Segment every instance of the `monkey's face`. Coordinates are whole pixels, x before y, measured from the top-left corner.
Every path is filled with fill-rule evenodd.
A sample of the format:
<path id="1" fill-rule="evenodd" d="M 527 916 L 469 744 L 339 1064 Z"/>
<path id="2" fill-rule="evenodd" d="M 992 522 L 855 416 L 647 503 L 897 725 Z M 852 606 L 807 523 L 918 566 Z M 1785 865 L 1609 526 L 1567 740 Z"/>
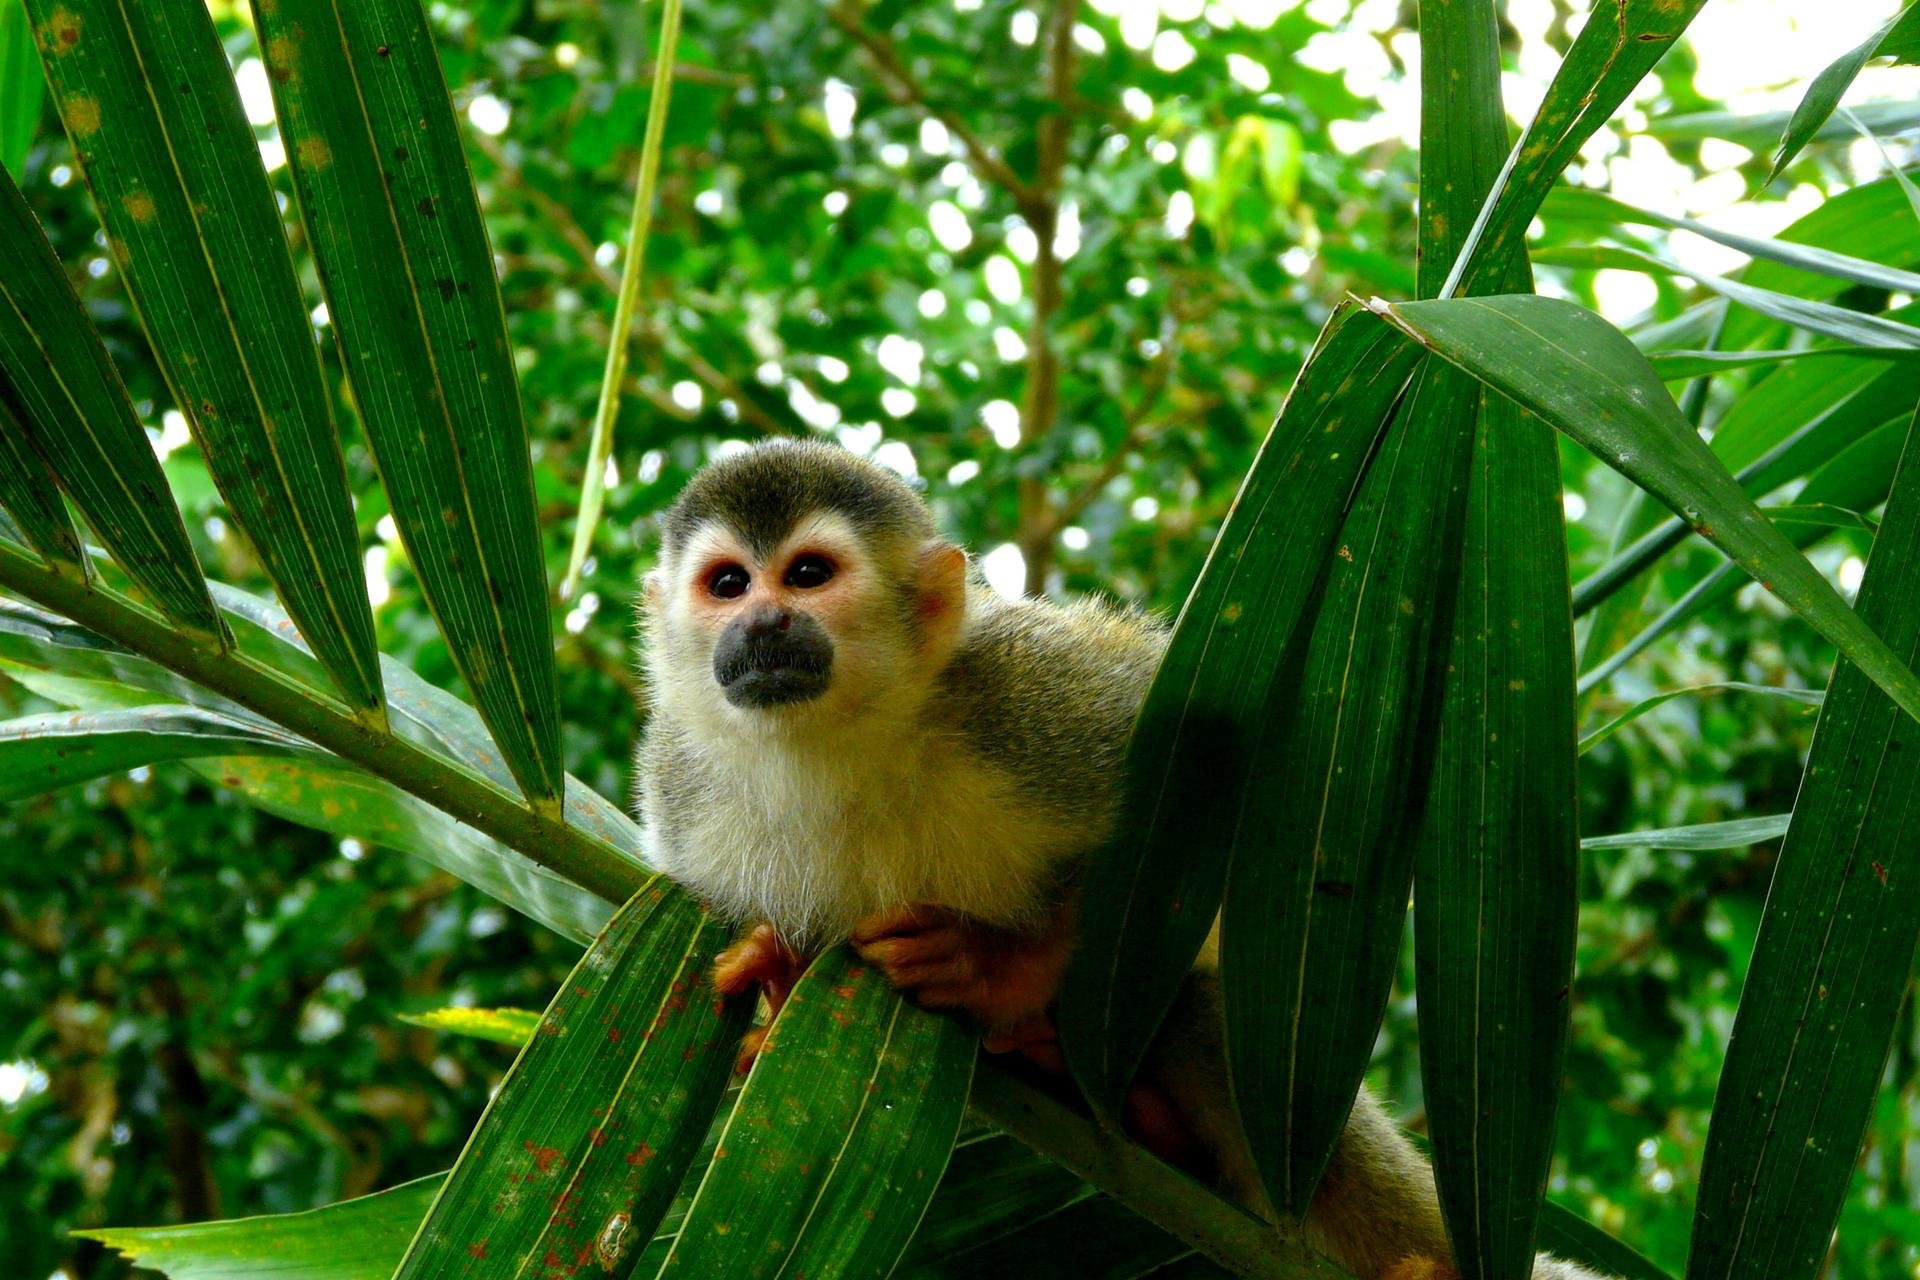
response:
<path id="1" fill-rule="evenodd" d="M 731 722 L 848 723 L 866 716 L 920 676 L 929 659 L 923 547 L 876 545 L 835 512 L 818 512 L 802 520 L 778 541 L 749 539 L 719 520 L 703 524 L 648 578 L 650 660 L 657 692 L 690 711 Z M 964 582 L 964 556 L 941 543 L 960 570 L 933 612 L 957 611 Z"/>

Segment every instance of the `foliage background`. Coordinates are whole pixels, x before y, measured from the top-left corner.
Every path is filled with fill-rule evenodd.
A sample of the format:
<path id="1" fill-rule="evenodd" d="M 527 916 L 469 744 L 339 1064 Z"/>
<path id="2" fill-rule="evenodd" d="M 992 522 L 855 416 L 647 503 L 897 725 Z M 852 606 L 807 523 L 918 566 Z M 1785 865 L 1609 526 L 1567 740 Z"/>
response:
<path id="1" fill-rule="evenodd" d="M 554 604 L 569 769 L 608 795 L 625 795 L 635 720 L 629 601 L 653 550 L 654 516 L 713 451 L 773 432 L 823 430 L 921 476 L 945 526 L 983 554 L 996 577 L 1059 593 L 1101 592 L 1177 609 L 1244 469 L 1330 305 L 1344 293 L 1410 294 L 1416 156 L 1373 123 L 1382 103 L 1299 59 L 1317 36 L 1357 28 L 1346 0 L 1167 9 L 1151 48 L 1107 5 L 1078 9 L 1071 79 L 1049 81 L 1047 13 L 1010 0 L 884 1 L 848 30 L 815 5 L 704 4 L 687 12 L 641 320 L 616 438 L 608 511 L 582 595 Z M 402 1025 L 397 1015 L 452 1003 L 541 1005 L 575 957 L 571 947 L 440 873 L 258 814 L 177 767 L 108 779 L 0 810 L 0 1253 L 18 1275 L 116 1276 L 124 1266 L 64 1237 L 73 1228 L 308 1208 L 446 1167 L 510 1058 L 507 1050 Z M 561 578 L 602 360 L 647 91 L 653 12 L 580 0 L 481 0 L 432 6 L 496 249 L 534 445 L 551 581 Z M 1707 854 L 1621 850 L 1588 854 L 1569 1071 L 1553 1194 L 1677 1270 L 1715 1078 L 1771 866 L 1773 845 Z M 1583 826 L 1594 834 L 1789 809 L 1813 720 L 1795 703 L 1730 696 L 1669 702 L 1582 760 Z M 76 281 L 161 449 L 203 561 L 226 582 L 265 589 L 177 420 L 49 108 L 18 177 Z M 1836 1275 L 1916 1275 L 1920 1234 L 1920 1037 L 1910 1003 L 1834 1261 Z M 1821 687 L 1832 655 L 1803 625 L 1750 592 L 1625 670 L 1585 708 L 1592 723 L 1654 689 L 1721 678 Z M 432 680 L 459 686 L 398 545 L 364 444 L 347 444 L 382 647 Z M 1563 445 L 1576 579 L 1603 562 L 1625 483 Z M 1410 995 L 1392 1005 L 1376 1059 L 1377 1079 L 1416 1130 L 1421 1118 Z M 1683 47 L 1639 97 L 1650 117 L 1706 108 Z M 1844 152 L 1815 148 L 1771 193 L 1841 190 L 1855 179 Z M 243 86 L 263 75 L 241 14 L 216 3 Z M 1368 24 L 1392 83 L 1406 74 L 1404 20 Z M 1545 271 L 1548 286 L 1596 302 L 1594 272 Z M 1676 316 L 1689 296 L 1663 283 L 1642 323 Z M 0 682 L 5 715 L 43 709 L 21 688 Z M 1821 563 L 1835 572 L 1860 549 L 1841 538 Z M 1697 169 L 1701 146 L 1678 141 L 1664 153 Z M 969 154 L 970 140 L 1003 161 L 1014 182 Z M 1058 305 L 1036 339 L 1036 295 Z M 1567 14 L 1558 10 L 1545 39 L 1563 48 Z M 1757 184 L 1764 157 L 1731 166 Z"/>

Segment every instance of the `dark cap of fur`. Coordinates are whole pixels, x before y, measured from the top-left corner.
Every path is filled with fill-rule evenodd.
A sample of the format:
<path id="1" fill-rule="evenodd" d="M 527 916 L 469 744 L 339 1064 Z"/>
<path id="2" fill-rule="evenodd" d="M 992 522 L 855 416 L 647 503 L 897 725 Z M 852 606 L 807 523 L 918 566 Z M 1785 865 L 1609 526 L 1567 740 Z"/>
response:
<path id="1" fill-rule="evenodd" d="M 823 511 L 839 514 L 865 536 L 904 535 L 934 537 L 932 520 L 921 497 L 895 473 L 835 445 L 814 441 L 774 440 L 711 463 L 693 477 L 663 518 L 663 542 L 668 552 L 679 551 L 700 524 L 718 520 L 733 529 L 759 556 L 770 554 L 803 517 Z"/>

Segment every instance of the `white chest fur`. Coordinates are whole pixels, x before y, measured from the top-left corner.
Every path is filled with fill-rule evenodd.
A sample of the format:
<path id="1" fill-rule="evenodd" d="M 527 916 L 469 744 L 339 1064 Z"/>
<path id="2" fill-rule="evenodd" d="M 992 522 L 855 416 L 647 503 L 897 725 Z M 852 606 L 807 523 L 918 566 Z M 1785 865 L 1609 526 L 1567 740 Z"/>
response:
<path id="1" fill-rule="evenodd" d="M 1085 849 L 1100 833 L 1063 829 L 1059 817 L 1025 801 L 1007 779 L 950 738 L 920 734 L 907 741 L 766 741 L 750 751 L 699 749 L 700 797 L 671 839 L 650 840 L 662 868 L 720 910 L 742 921 L 769 920 L 789 939 L 806 946 L 836 940 L 867 915 L 913 903 L 948 907 L 990 923 L 1017 925 L 1037 911 L 1039 888 L 1061 856 Z"/>

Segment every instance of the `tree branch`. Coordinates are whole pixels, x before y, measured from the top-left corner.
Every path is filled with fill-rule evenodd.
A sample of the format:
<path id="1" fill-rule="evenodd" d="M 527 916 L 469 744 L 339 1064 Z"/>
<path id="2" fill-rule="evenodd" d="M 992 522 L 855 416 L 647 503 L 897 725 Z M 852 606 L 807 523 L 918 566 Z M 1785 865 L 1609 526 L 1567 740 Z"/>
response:
<path id="1" fill-rule="evenodd" d="M 954 111 L 933 105 L 921 84 L 903 62 L 889 37 L 866 29 L 861 16 L 842 2 L 828 6 L 829 19 L 864 50 L 881 74 L 884 89 L 895 104 L 912 107 L 944 126 L 961 144 L 977 174 L 986 181 L 1005 190 L 1018 204 L 1032 197 L 1031 189 Z"/>
<path id="2" fill-rule="evenodd" d="M 1062 265 L 1056 250 L 1059 215 L 1059 194 L 1065 169 L 1072 119 L 1075 49 L 1072 34 L 1080 0 L 1056 0 L 1049 12 L 1046 32 L 1047 88 L 1052 110 L 1037 125 L 1038 170 L 1028 198 L 1020 202 L 1021 211 L 1038 242 L 1032 278 L 1032 317 L 1027 343 L 1027 380 L 1021 416 L 1021 443 L 1029 448 L 1052 433 L 1059 415 L 1059 362 L 1051 340 L 1051 322 L 1060 304 Z M 1017 542 L 1025 563 L 1025 590 L 1027 595 L 1043 594 L 1053 558 L 1055 521 L 1045 477 L 1037 475 L 1020 479 Z"/>

